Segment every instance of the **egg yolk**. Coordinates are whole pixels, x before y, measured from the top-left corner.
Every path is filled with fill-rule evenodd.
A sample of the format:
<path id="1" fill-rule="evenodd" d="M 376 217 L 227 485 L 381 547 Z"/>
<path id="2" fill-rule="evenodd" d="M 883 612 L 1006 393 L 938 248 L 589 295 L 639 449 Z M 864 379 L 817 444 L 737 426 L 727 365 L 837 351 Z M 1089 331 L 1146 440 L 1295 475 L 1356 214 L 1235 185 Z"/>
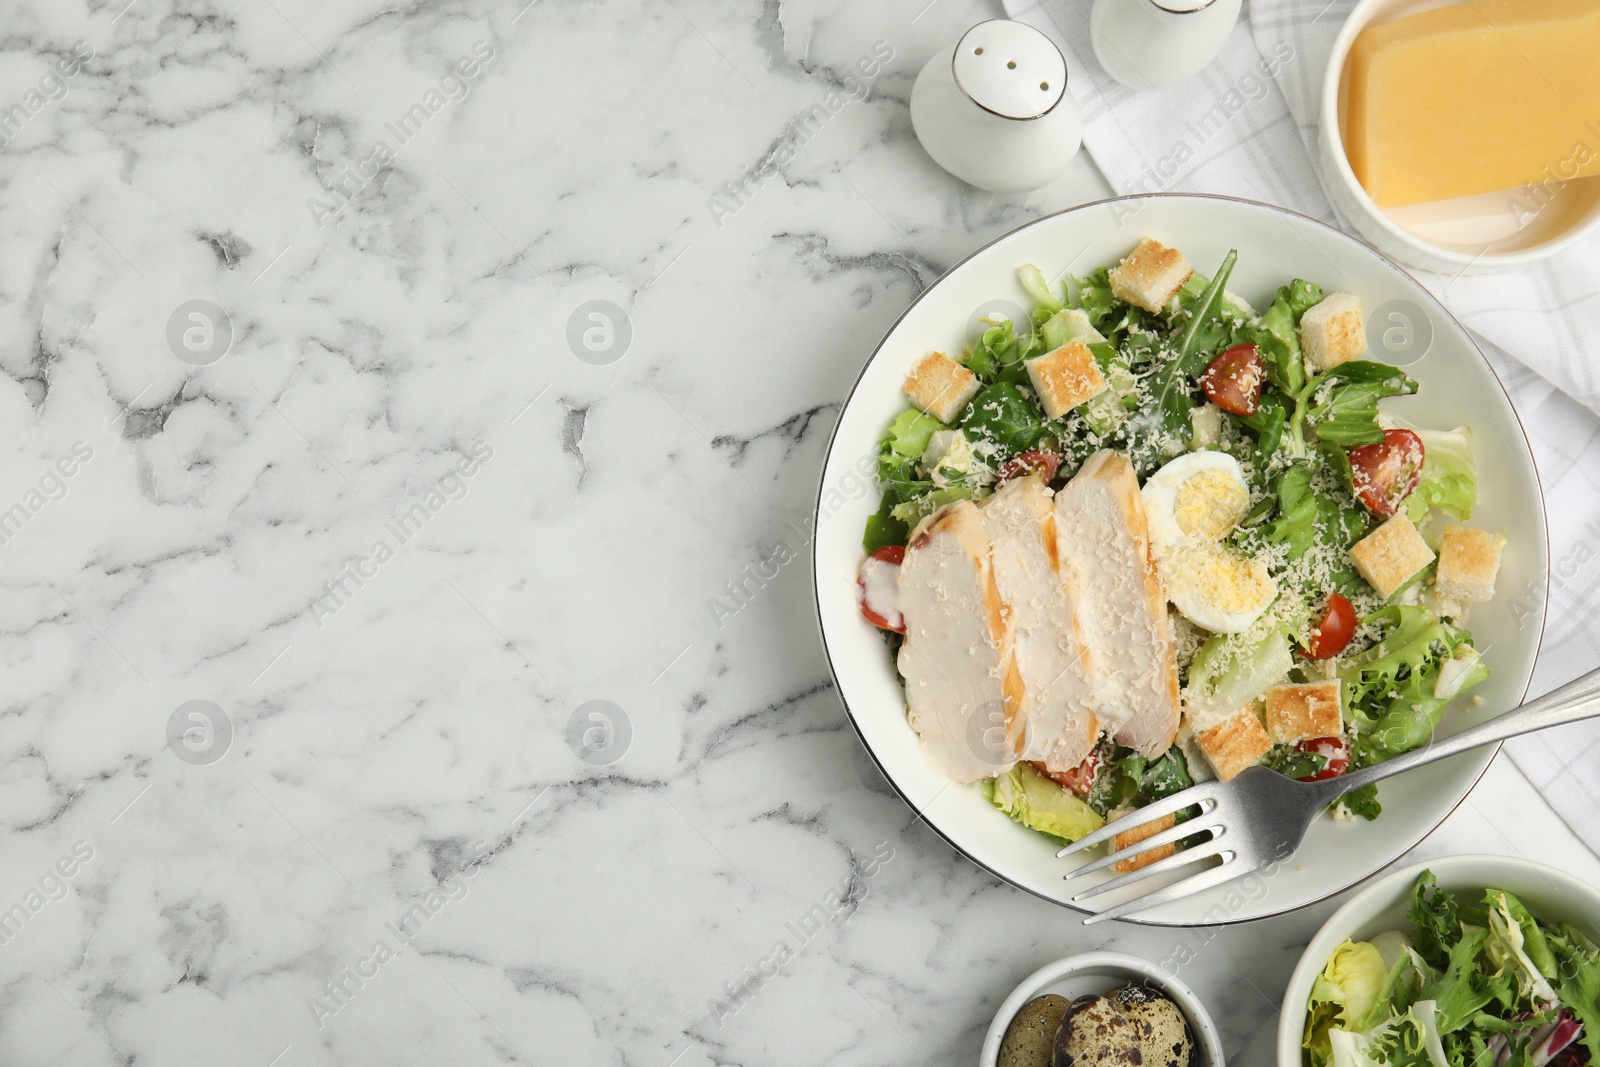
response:
<path id="1" fill-rule="evenodd" d="M 1191 546 L 1177 546 L 1173 558 L 1178 567 L 1179 583 L 1199 594 L 1213 607 L 1228 614 L 1240 614 L 1258 609 L 1275 598 L 1276 588 L 1263 561 L 1245 557 L 1218 544 L 1208 543 Z"/>
<path id="2" fill-rule="evenodd" d="M 1195 474 L 1180 485 L 1174 497 L 1173 512 L 1174 520 L 1183 533 L 1201 540 L 1219 540 L 1228 534 L 1250 508 L 1248 494 L 1235 478 L 1221 470 L 1208 470 Z"/>

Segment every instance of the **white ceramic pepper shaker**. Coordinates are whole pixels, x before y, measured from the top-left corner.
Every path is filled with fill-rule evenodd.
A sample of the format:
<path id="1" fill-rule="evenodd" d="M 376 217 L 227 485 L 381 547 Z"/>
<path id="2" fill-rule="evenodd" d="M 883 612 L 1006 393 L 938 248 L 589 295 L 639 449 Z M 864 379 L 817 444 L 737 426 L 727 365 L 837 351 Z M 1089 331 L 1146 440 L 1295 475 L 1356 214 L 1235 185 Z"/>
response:
<path id="1" fill-rule="evenodd" d="M 1193 77 L 1213 61 L 1230 35 L 1240 12 L 1241 0 L 1094 0 L 1090 18 L 1091 40 L 1095 54 L 1104 69 L 1125 86 L 1141 90 L 1176 85 Z"/>
<path id="2" fill-rule="evenodd" d="M 1059 49 L 1041 31 L 1020 22 L 998 19 L 976 24 L 953 46 L 935 55 L 922 69 L 912 90 L 910 112 L 916 134 L 931 157 L 951 174 L 975 186 L 995 192 L 1016 193 L 1039 188 L 1058 177 L 1081 146 L 1081 125 L 1075 102 L 1067 90 L 1067 65 Z"/>

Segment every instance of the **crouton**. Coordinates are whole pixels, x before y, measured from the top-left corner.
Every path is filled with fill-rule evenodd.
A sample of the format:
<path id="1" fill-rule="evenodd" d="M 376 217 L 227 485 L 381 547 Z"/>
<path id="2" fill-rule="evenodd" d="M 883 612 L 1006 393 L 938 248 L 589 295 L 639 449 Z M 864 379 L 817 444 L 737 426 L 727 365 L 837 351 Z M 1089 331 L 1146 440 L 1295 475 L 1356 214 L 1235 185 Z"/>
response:
<path id="1" fill-rule="evenodd" d="M 1233 714 L 1196 734 L 1196 741 L 1222 781 L 1230 780 L 1248 767 L 1257 763 L 1272 748 L 1272 741 L 1252 708 L 1245 706 Z"/>
<path id="2" fill-rule="evenodd" d="M 1438 596 L 1457 601 L 1486 601 L 1493 598 L 1496 580 L 1505 538 L 1482 530 L 1452 525 L 1443 531 L 1434 583 Z"/>
<path id="3" fill-rule="evenodd" d="M 1106 382 L 1090 350 L 1083 342 L 1075 340 L 1045 355 L 1025 361 L 1030 381 L 1048 417 L 1057 420 L 1080 404 L 1106 389 Z"/>
<path id="4" fill-rule="evenodd" d="M 1182 253 L 1164 246 L 1155 240 L 1146 238 L 1108 274 L 1114 297 L 1156 314 L 1163 309 L 1193 272 Z"/>
<path id="5" fill-rule="evenodd" d="M 1362 301 L 1356 295 L 1341 292 L 1330 294 L 1303 314 L 1299 327 L 1299 337 L 1307 373 L 1314 375 L 1359 357 L 1367 351 Z"/>
<path id="6" fill-rule="evenodd" d="M 1342 731 L 1341 699 L 1342 684 L 1337 678 L 1310 683 L 1281 685 L 1268 690 L 1265 695 L 1266 725 L 1272 741 L 1278 744 L 1293 744 L 1310 739 L 1339 736 Z"/>
<path id="7" fill-rule="evenodd" d="M 1434 555 L 1403 509 L 1350 548 L 1349 555 L 1357 571 L 1382 597 L 1387 598 L 1435 559 Z"/>
<path id="8" fill-rule="evenodd" d="M 1116 835 L 1111 848 L 1112 852 L 1119 851 L 1171 828 L 1175 825 L 1175 815 L 1167 815 Z M 1113 871 L 1120 874 L 1136 871 L 1175 854 L 1176 844 L 1170 842 L 1137 854 L 1128 859 L 1119 861 L 1112 865 Z M 1123 811 L 1113 817 L 1131 813 Z"/>
<path id="9" fill-rule="evenodd" d="M 903 390 L 917 408 L 944 423 L 953 422 L 980 389 L 981 384 L 975 374 L 940 352 L 933 352 L 918 362 L 906 380 Z"/>

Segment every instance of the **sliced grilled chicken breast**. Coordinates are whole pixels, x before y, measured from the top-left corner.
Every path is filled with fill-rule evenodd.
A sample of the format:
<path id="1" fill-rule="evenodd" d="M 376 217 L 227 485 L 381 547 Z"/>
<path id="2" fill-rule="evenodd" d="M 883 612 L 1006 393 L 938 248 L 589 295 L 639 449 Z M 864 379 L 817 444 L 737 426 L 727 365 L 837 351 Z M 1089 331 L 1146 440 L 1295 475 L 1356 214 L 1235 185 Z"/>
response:
<path id="1" fill-rule="evenodd" d="M 1023 685 L 1014 662 L 1012 637 L 990 564 L 990 545 L 978 507 L 968 501 L 959 501 L 930 516 L 912 535 L 899 574 L 900 609 L 907 629 L 897 662 L 905 681 L 909 720 L 933 763 L 953 781 L 966 783 L 1009 771 L 1021 754 L 1024 740 Z"/>
<path id="2" fill-rule="evenodd" d="M 1007 611 L 1014 638 L 1014 657 L 1024 688 L 1024 718 L 1027 724 L 1024 758 L 1041 762 L 1051 771 L 1073 771 L 1090 755 L 1099 735 L 1099 723 L 1093 711 L 1092 657 L 1080 631 L 1076 603 L 1066 576 L 1060 571 L 1053 495 L 1038 475 L 1011 480 L 979 507 L 991 546 L 991 560 L 996 586 Z"/>
<path id="3" fill-rule="evenodd" d="M 1092 456 L 1055 498 L 1059 556 L 1079 601 L 1079 616 L 1085 638 L 1097 654 L 1095 712 L 1121 744 L 1154 759 L 1166 751 L 1176 738 L 1180 715 L 1176 660 L 1167 618 L 1166 599 L 1151 552 L 1147 522 L 1137 479 L 1127 457 L 1107 449 Z"/>

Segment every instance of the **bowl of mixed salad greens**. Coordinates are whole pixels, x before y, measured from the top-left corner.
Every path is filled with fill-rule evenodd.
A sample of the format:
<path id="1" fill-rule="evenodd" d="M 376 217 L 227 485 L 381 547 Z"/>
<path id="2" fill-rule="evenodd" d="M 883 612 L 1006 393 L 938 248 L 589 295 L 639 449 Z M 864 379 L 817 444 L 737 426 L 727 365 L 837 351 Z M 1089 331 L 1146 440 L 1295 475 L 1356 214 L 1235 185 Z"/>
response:
<path id="1" fill-rule="evenodd" d="M 1392 873 L 1364 890 L 1333 915 L 1312 940 L 1289 982 L 1278 1039 L 1279 1067 L 1485 1067 L 1509 1065 L 1580 1067 L 1600 1060 L 1600 891 L 1581 879 L 1552 867 L 1512 857 L 1481 855 L 1443 858 Z"/>
<path id="2" fill-rule="evenodd" d="M 1178 193 L 1087 204 L 1031 223 L 971 255 L 925 292 L 890 329 L 848 398 L 824 464 L 813 543 L 815 591 L 827 658 L 853 725 L 890 782 L 930 825 L 971 859 L 1013 884 L 1067 904 L 1059 842 L 1088 832 L 1118 810 L 1185 787 L 1199 770 L 1235 774 L 1243 763 L 1265 762 L 1296 778 L 1337 772 L 1423 743 L 1517 705 L 1524 697 L 1543 622 L 1547 554 L 1543 501 L 1525 435 L 1488 361 L 1430 293 L 1362 243 L 1311 219 L 1254 202 Z M 965 505 L 949 545 L 969 544 L 1012 479 L 1037 482 L 1031 505 L 1047 510 L 1053 493 L 1058 524 L 1079 518 L 1060 502 L 1090 469 L 1119 475 L 1136 498 L 1171 601 L 1172 698 L 1145 702 L 1144 721 L 1118 721 L 1115 705 L 1098 705 L 1087 734 L 1035 751 L 1004 738 L 1008 756 L 991 769 L 977 739 L 939 721 L 941 676 L 980 690 L 984 671 L 939 658 L 919 680 L 908 673 L 882 577 L 918 552 L 918 528 Z M 1385 783 L 1383 797 L 1354 796 L 1339 814 L 1314 826 L 1292 864 L 1141 915 L 1140 922 L 1180 925 L 1232 922 L 1278 913 L 1331 895 L 1392 862 L 1460 803 L 1494 754 L 1491 749 Z M 1440 525 L 1467 521 L 1504 543 L 1493 599 L 1463 612 L 1435 597 L 1435 566 L 1388 546 L 1364 569 L 1352 549 L 1382 529 L 1406 525 L 1432 558 Z M 1194 267 L 1168 301 L 1142 309 L 1118 294 L 1112 274 L 1149 237 L 1183 252 Z M 1361 357 L 1317 367 L 1307 362 L 1304 325 L 1338 293 L 1365 309 L 1370 340 Z M 974 393 L 947 412 L 917 398 L 916 379 L 924 375 L 970 375 Z M 1288 741 L 1327 713 L 1314 702 L 1319 688 L 1338 687 L 1345 720 L 1324 734 Z M 1036 365 L 1079 346 L 1093 394 Z M 1284 690 L 1281 714 L 1261 705 L 1268 689 Z M 934 697 L 924 708 L 907 707 L 914 684 Z M 1414 348 L 1372 330 L 1410 331 Z M 1150 675 L 1145 651 L 1133 667 L 1137 683 Z M 1186 486 L 1207 484 L 1199 513 Z M 1101 613 L 1113 624 L 1145 606 Z M 925 610 L 943 591 L 923 590 Z"/>

